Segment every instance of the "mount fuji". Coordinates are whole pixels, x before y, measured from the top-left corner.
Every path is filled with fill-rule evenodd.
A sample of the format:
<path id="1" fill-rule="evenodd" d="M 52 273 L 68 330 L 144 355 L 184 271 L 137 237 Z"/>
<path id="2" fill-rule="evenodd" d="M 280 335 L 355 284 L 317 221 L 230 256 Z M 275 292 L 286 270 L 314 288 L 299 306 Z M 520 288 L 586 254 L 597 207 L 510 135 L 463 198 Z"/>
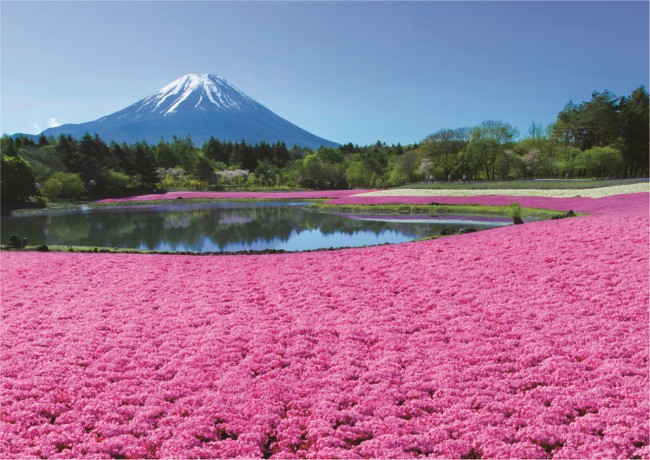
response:
<path id="1" fill-rule="evenodd" d="M 315 148 L 323 146 L 333 147 L 337 144 L 312 134 L 284 119 L 245 94 L 220 76 L 209 74 L 188 74 L 172 82 L 158 91 L 124 109 L 94 121 L 78 124 L 66 124 L 43 131 L 46 136 L 64 134 L 80 137 L 86 133 L 97 134 L 106 141 L 133 143 L 140 141 L 156 143 L 162 138 L 169 141 L 173 136 L 183 137 L 189 134 L 194 142 L 199 145 L 206 141 L 212 136 L 223 141 L 245 141 L 252 144 L 264 141 L 268 143 L 283 141 L 289 147 L 296 146 Z"/>

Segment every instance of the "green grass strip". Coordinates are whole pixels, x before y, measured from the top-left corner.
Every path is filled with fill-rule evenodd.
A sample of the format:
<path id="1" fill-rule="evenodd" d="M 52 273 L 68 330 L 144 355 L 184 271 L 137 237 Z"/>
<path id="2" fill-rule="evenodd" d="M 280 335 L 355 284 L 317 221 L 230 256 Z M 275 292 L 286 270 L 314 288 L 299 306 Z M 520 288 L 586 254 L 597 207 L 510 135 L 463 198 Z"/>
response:
<path id="1" fill-rule="evenodd" d="M 335 213 L 392 214 L 397 215 L 402 214 L 407 215 L 411 214 L 418 215 L 448 215 L 452 214 L 467 215 L 490 215 L 502 217 L 509 215 L 510 206 L 476 205 L 420 204 L 415 205 L 405 204 L 358 204 L 354 205 L 318 204 L 313 204 L 308 208 L 322 212 Z M 521 208 L 523 218 L 534 218 L 540 220 L 556 218 L 564 215 L 564 213 L 558 211 L 535 208 Z"/>

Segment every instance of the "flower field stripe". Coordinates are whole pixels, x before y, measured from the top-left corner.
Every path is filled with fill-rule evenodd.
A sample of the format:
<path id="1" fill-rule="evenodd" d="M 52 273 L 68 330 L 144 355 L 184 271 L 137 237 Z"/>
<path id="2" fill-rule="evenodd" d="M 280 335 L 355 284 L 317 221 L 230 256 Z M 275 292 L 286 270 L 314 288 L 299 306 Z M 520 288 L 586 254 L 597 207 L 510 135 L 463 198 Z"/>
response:
<path id="1" fill-rule="evenodd" d="M 635 193 L 598 198 L 570 197 L 507 196 L 493 195 L 469 196 L 377 196 L 364 194 L 337 198 L 327 201 L 326 204 L 342 205 L 403 204 L 433 204 L 482 205 L 504 206 L 516 202 L 525 207 L 564 211 L 573 210 L 596 214 L 600 213 L 607 214 L 629 214 L 630 208 L 627 204 L 636 202 L 640 200 L 647 200 L 648 193 Z M 642 213 L 648 210 L 639 209 Z"/>
<path id="2" fill-rule="evenodd" d="M 357 194 L 357 196 L 374 197 L 385 196 L 402 197 L 407 196 L 411 197 L 416 196 L 481 196 L 487 193 L 502 196 L 530 196 L 562 198 L 580 197 L 599 198 L 615 195 L 638 193 L 646 193 L 650 192 L 650 182 L 641 183 L 583 189 L 404 189 L 394 189 L 371 191 L 367 191 Z"/>
<path id="3" fill-rule="evenodd" d="M 648 193 L 600 198 L 516 198 L 520 205 L 590 213 L 583 217 L 530 223 L 434 240 L 360 249 L 272 255 L 203 257 L 154 255 L 0 252 L 1 297 L 0 452 L 2 458 L 48 457 L 181 458 L 264 457 L 291 458 L 411 458 L 425 455 L 442 458 L 649 458 L 649 243 Z M 480 204 L 504 204 L 510 197 L 469 197 Z M 337 200 L 381 199 L 343 196 Z"/>

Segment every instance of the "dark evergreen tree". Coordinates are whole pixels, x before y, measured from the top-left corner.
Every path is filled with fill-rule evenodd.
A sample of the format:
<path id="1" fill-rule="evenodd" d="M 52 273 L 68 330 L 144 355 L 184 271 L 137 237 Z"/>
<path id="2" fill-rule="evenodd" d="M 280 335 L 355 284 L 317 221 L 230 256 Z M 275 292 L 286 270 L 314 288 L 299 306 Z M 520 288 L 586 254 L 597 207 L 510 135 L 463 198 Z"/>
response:
<path id="1" fill-rule="evenodd" d="M 129 176 L 132 176 L 136 174 L 134 163 L 131 150 L 129 146 L 125 144 L 120 145 L 116 143 L 112 143 L 110 147 L 111 148 L 112 156 L 115 160 L 116 163 L 115 166 L 118 170 Z"/>
<path id="2" fill-rule="evenodd" d="M 592 99 L 576 106 L 571 101 L 566 105 L 563 111 L 558 114 L 558 122 L 555 129 L 557 133 L 562 135 L 567 146 L 573 141 L 580 150 L 585 150 L 595 147 L 601 147 L 612 143 L 616 138 L 619 130 L 618 99 L 613 93 L 606 90 L 602 94 L 596 91 L 592 92 Z"/>
<path id="3" fill-rule="evenodd" d="M 14 156 L 17 155 L 18 151 L 17 147 L 16 147 L 14 139 L 10 136 L 6 135 L 3 135 L 1 141 L 0 146 L 1 154 L 4 155 Z"/>
<path id="4" fill-rule="evenodd" d="M 135 164 L 137 173 L 143 188 L 149 189 L 154 187 L 157 183 L 159 179 L 156 170 L 155 157 L 147 145 L 137 144 L 135 148 Z"/>
<path id="5" fill-rule="evenodd" d="M 199 180 L 204 181 L 209 183 L 211 181 L 213 172 L 214 172 L 214 167 L 210 159 L 202 155 L 197 162 L 195 168 L 194 174 Z"/>
<path id="6" fill-rule="evenodd" d="M 35 146 L 36 145 L 34 141 L 30 138 L 24 135 L 21 135 L 15 138 L 15 146 L 18 148 L 24 147 Z"/>
<path id="7" fill-rule="evenodd" d="M 82 179 L 86 182 L 92 180 L 97 180 L 102 177 L 105 173 L 106 168 L 110 165 L 111 161 L 110 150 L 104 141 L 96 134 L 92 135 L 86 133 L 80 140 L 78 148 L 79 153 L 77 157 L 77 169 L 72 171 L 80 173 Z"/>
<path id="8" fill-rule="evenodd" d="M 260 161 L 267 162 L 271 162 L 273 159 L 273 150 L 272 146 L 267 143 L 263 141 L 254 147 L 256 151 L 256 156 Z"/>
<path id="9" fill-rule="evenodd" d="M 258 157 L 257 154 L 258 150 L 256 147 L 246 144 L 246 142 L 242 141 L 241 150 L 242 148 L 242 159 L 241 164 L 243 169 L 246 169 L 250 171 L 254 171 L 257 166 Z"/>
<path id="10" fill-rule="evenodd" d="M 239 166 L 240 168 L 252 171 L 256 170 L 258 159 L 256 153 L 256 148 L 247 144 L 243 139 L 241 143 L 235 143 L 233 146 L 232 153 L 230 159 L 230 164 Z"/>
<path id="11" fill-rule="evenodd" d="M 290 160 L 289 153 L 285 143 L 281 141 L 279 141 L 273 144 L 273 161 L 275 165 L 280 166 L 285 166 Z"/>
<path id="12" fill-rule="evenodd" d="M 591 146 L 600 147 L 610 144 L 616 139 L 619 127 L 618 107 L 619 98 L 606 89 L 603 93 L 593 91 L 591 101 L 582 105 L 582 109 L 584 113 L 583 120 L 589 131 Z"/>
<path id="13" fill-rule="evenodd" d="M 650 128 L 649 113 L 649 96 L 644 86 L 641 86 L 633 91 L 629 98 L 622 98 L 620 105 L 621 125 L 620 134 L 623 139 L 623 158 L 625 162 L 625 167 L 628 175 L 635 176 L 638 174 L 648 175 L 649 171 L 649 160 L 650 156 L 649 147 L 650 142 L 649 135 Z"/>
<path id="14" fill-rule="evenodd" d="M 352 143 L 349 143 L 342 145 L 338 148 L 345 154 L 348 154 L 357 153 L 360 151 L 359 147 L 352 144 Z"/>
<path id="15" fill-rule="evenodd" d="M 211 160 L 227 164 L 229 160 L 229 156 L 226 150 L 226 146 L 218 140 L 213 137 L 211 137 L 208 142 L 204 145 L 203 150 L 206 157 Z"/>
<path id="16" fill-rule="evenodd" d="M 189 135 L 184 138 L 177 138 L 175 135 L 172 140 L 171 145 L 176 162 L 175 166 L 180 166 L 187 172 L 193 171 L 199 156 L 198 151 Z"/>
<path id="17" fill-rule="evenodd" d="M 178 157 L 177 158 L 171 145 L 167 142 L 161 139 L 157 145 L 155 149 L 156 161 L 159 166 L 166 169 L 175 167 L 179 165 Z"/>
<path id="18" fill-rule="evenodd" d="M 255 147 L 247 145 L 245 141 L 242 141 L 242 144 L 240 146 L 241 154 L 241 165 L 244 170 L 254 171 L 257 166 L 258 160 L 257 152 Z"/>
<path id="19" fill-rule="evenodd" d="M 80 162 L 78 148 L 78 143 L 71 135 L 61 134 L 58 139 L 56 147 L 56 152 L 59 156 L 68 170 L 74 172 L 78 172 Z"/>
<path id="20" fill-rule="evenodd" d="M 228 159 L 227 160 L 222 163 L 229 164 L 236 164 L 232 162 L 232 161 L 234 157 L 234 145 L 232 141 L 227 141 L 229 142 L 224 142 L 222 145 L 224 149 L 223 157 Z"/>

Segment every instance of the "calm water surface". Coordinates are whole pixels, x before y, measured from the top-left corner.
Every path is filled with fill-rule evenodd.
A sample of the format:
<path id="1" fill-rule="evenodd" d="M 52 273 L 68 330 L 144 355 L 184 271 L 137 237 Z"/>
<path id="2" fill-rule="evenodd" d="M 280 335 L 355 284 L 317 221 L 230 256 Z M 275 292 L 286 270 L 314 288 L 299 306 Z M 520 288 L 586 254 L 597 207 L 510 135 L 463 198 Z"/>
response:
<path id="1" fill-rule="evenodd" d="M 441 217 L 331 214 L 307 210 L 305 202 L 220 202 L 210 203 L 177 203 L 86 209 L 21 216 L 2 217 L 0 224 L 3 244 L 13 234 L 28 239 L 29 244 L 68 245 L 144 249 L 149 250 L 206 252 L 278 249 L 292 251 L 344 247 L 354 247 L 403 242 L 440 234 L 444 227 L 454 230 L 469 227 L 480 229 L 509 225 L 509 218 L 479 216 L 445 216 Z"/>

